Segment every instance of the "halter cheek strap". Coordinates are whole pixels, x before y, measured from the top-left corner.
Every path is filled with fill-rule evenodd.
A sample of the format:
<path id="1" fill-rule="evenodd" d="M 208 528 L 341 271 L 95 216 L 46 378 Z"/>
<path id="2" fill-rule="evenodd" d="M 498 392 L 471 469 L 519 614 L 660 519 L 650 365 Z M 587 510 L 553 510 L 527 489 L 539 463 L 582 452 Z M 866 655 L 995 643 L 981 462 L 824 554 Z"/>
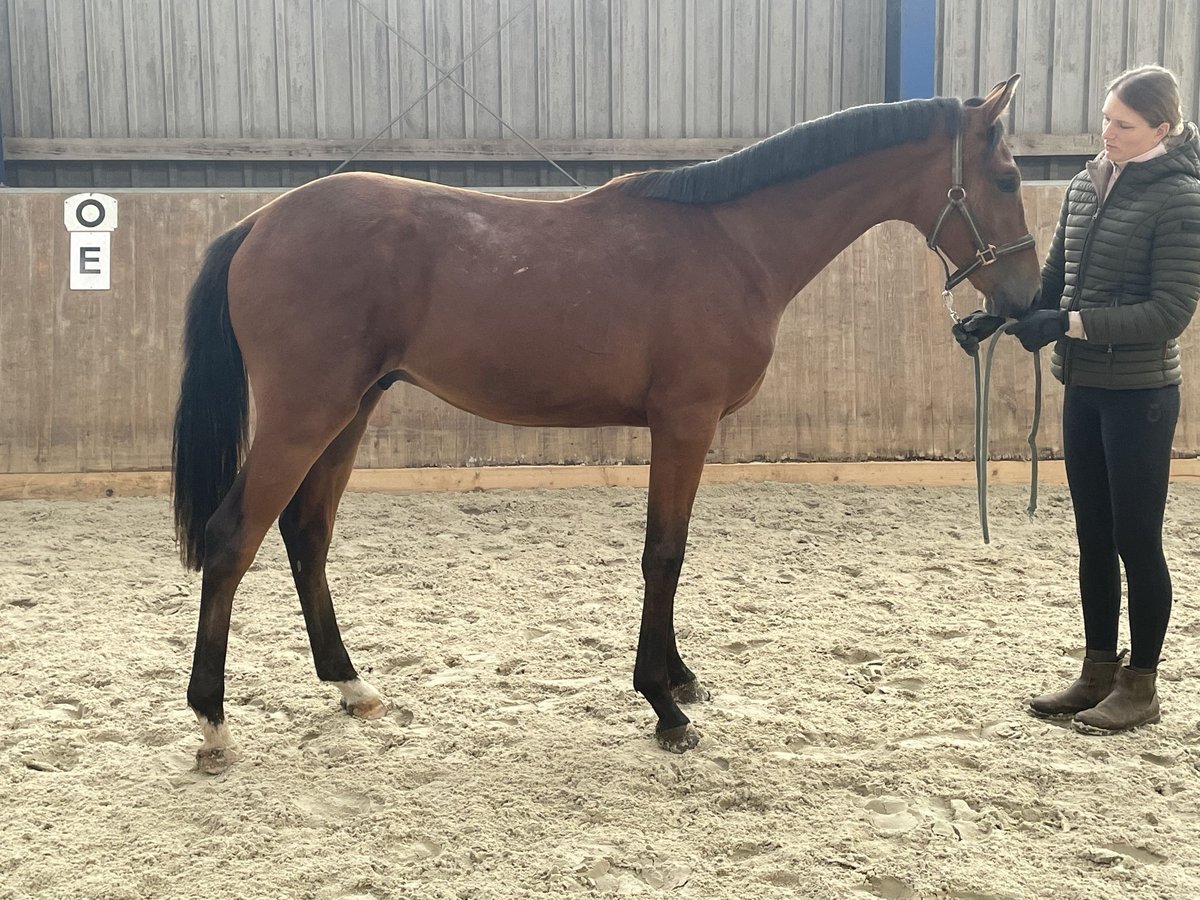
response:
<path id="1" fill-rule="evenodd" d="M 954 138 L 952 184 L 947 193 L 947 201 L 936 221 L 927 241 L 928 247 L 937 253 L 946 271 L 946 281 L 943 293 L 954 320 L 959 320 L 951 307 L 949 295 L 953 288 L 981 268 L 992 264 L 1002 257 L 1035 246 L 1034 237 L 1030 233 L 998 248 L 984 240 L 967 204 L 967 193 L 963 185 L 962 168 L 962 136 L 960 131 Z M 938 245 L 938 240 L 948 218 L 956 210 L 964 218 L 976 250 L 975 260 L 951 273 L 949 259 Z"/>

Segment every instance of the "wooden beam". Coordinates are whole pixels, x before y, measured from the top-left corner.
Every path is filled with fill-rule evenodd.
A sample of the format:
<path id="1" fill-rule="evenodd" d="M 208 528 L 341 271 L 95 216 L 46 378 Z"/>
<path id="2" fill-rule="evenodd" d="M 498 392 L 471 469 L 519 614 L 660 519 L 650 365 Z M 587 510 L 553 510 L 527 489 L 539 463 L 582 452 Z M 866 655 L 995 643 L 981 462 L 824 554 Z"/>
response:
<path id="1" fill-rule="evenodd" d="M 645 488 L 648 483 L 648 466 L 509 466 L 446 468 L 358 469 L 352 473 L 348 489 L 357 492 L 396 494 L 419 492 L 459 492 L 502 489 L 559 489 L 600 486 Z M 702 484 L 756 483 L 764 482 L 888 486 L 969 486 L 974 484 L 974 462 L 907 461 L 897 462 L 781 463 L 713 464 L 705 467 Z M 164 496 L 170 493 L 170 472 L 0 474 L 0 500 L 87 500 L 113 497 Z M 989 467 L 990 484 L 1023 485 L 1029 481 L 1029 463 L 1017 461 L 992 461 Z M 1171 479 L 1177 482 L 1200 482 L 1200 459 L 1177 459 L 1172 462 Z M 1065 477 L 1062 461 L 1045 459 L 1038 469 L 1041 484 L 1064 485 Z"/>
<path id="2" fill-rule="evenodd" d="M 600 486 L 646 488 L 649 480 L 649 467 L 644 465 L 621 466 L 522 466 L 462 468 L 360 469 L 353 471 L 348 490 L 396 494 L 420 491 L 461 491 L 503 489 L 551 489 Z M 759 483 L 764 482 L 825 484 L 853 484 L 882 486 L 915 485 L 959 486 L 975 484 L 975 462 L 907 461 L 903 462 L 784 463 L 711 464 L 704 467 L 701 484 Z M 989 477 L 995 484 L 1021 484 L 1029 481 L 1028 462 L 995 461 L 990 464 Z M 1065 476 L 1061 461 L 1045 461 L 1039 465 L 1039 479 L 1046 484 L 1065 484 Z"/>
<path id="3" fill-rule="evenodd" d="M 111 138 L 12 138 L 5 139 L 5 155 L 9 161 L 119 161 L 339 162 L 352 156 L 361 145 L 361 141 L 340 139 L 210 139 Z M 680 161 L 710 160 L 748 146 L 755 141 L 735 138 L 714 139 L 602 139 L 538 141 L 537 146 L 546 155 L 559 162 Z M 409 162 L 537 162 L 541 157 L 516 140 L 447 140 L 379 140 L 356 158 L 366 161 Z M 1016 157 L 1092 156 L 1099 150 L 1098 137 L 1086 134 L 1054 135 L 1027 134 L 1010 136 L 1009 144 Z"/>
<path id="4" fill-rule="evenodd" d="M 562 489 L 597 486 L 646 488 L 648 481 L 648 465 L 623 466 L 517 466 L 387 469 L 356 469 L 350 477 L 349 491 L 392 494 L 508 489 Z M 705 466 L 702 484 L 761 483 L 853 484 L 878 487 L 899 486 L 963 487 L 975 485 L 974 461 L 906 461 L 898 462 L 836 462 L 713 464 Z M 170 493 L 171 473 L 162 471 L 147 472 L 0 474 L 0 500 L 87 500 L 113 497 L 164 496 Z M 992 461 L 989 465 L 989 483 L 996 485 L 1028 485 L 1030 469 L 1027 461 Z M 1200 458 L 1178 458 L 1171 462 L 1171 481 L 1178 483 L 1200 483 Z M 1043 460 L 1039 466 L 1039 482 L 1044 485 L 1065 485 L 1065 473 L 1062 460 Z"/>
<path id="5" fill-rule="evenodd" d="M 354 154 L 362 144 L 360 140 L 274 139 L 145 139 L 8 138 L 4 149 L 9 160 L 38 160 L 47 161 L 92 160 L 241 162 L 310 161 L 340 162 Z M 701 160 L 725 155 L 753 142 L 733 138 L 729 139 L 604 139 L 537 142 L 538 149 L 556 161 Z M 536 161 L 541 158 L 521 142 L 513 140 L 398 140 L 378 141 L 356 158 L 365 161 L 413 162 L 497 162 Z"/>
<path id="6" fill-rule="evenodd" d="M 1098 136 L 1093 134 L 1038 134 L 1031 133 L 1010 135 L 1005 138 L 1015 158 L 1028 157 L 1093 156 L 1102 149 L 1102 144 Z"/>
<path id="7" fill-rule="evenodd" d="M 171 472 L 149 472 L 0 474 L 0 500 L 89 500 L 111 497 L 162 496 L 171 492 Z"/>

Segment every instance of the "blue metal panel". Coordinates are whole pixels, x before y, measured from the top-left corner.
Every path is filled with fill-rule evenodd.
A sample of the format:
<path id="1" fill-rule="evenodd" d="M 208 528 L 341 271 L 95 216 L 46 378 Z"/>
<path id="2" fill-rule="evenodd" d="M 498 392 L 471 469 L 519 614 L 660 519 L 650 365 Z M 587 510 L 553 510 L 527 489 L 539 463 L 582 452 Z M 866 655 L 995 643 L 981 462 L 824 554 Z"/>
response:
<path id="1" fill-rule="evenodd" d="M 911 99 L 933 97 L 935 89 L 936 21 L 936 0 L 900 0 L 900 22 L 899 99 Z"/>

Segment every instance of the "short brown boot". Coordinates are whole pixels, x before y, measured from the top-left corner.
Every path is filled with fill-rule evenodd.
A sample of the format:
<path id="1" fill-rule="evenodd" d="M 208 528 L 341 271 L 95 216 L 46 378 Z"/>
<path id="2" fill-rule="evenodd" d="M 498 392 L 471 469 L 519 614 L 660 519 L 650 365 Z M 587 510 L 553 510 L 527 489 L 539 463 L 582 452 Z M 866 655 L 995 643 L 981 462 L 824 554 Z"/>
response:
<path id="1" fill-rule="evenodd" d="M 1111 693 L 1095 707 L 1080 712 L 1073 718 L 1073 725 L 1077 731 L 1087 734 L 1110 734 L 1161 721 L 1160 706 L 1156 690 L 1157 671 L 1135 670 L 1129 667 L 1121 667 L 1117 672 Z"/>
<path id="2" fill-rule="evenodd" d="M 1036 696 L 1028 701 L 1029 710 L 1033 715 L 1043 718 L 1067 718 L 1095 706 L 1108 696 L 1112 688 L 1117 671 L 1120 667 L 1124 651 L 1113 660 L 1097 660 L 1092 657 L 1100 654 L 1089 651 L 1083 662 L 1081 675 L 1063 691 Z"/>

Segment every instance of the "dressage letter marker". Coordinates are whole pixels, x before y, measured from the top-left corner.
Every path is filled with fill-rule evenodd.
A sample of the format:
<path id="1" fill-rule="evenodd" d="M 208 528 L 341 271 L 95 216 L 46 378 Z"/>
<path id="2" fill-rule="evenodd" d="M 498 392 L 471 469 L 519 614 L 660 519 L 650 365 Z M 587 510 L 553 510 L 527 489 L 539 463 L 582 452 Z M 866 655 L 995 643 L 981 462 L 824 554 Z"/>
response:
<path id="1" fill-rule="evenodd" d="M 111 285 L 111 232 L 117 227 L 117 204 L 115 199 L 104 194 L 88 193 L 68 197 L 64 204 L 64 223 L 70 234 L 70 290 L 109 290 Z"/>

